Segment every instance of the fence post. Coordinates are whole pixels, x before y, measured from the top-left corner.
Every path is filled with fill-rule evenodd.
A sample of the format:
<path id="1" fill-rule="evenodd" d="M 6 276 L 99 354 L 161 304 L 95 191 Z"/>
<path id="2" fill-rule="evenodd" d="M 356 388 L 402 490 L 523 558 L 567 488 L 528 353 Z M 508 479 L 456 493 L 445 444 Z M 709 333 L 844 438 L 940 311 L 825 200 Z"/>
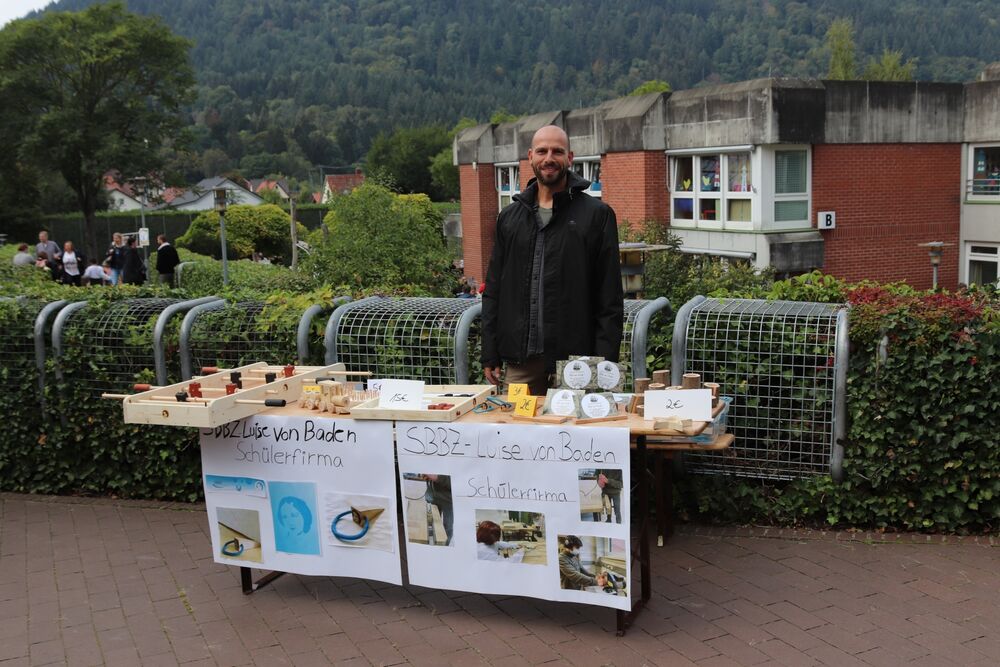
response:
<path id="1" fill-rule="evenodd" d="M 169 384 L 167 372 L 163 337 L 169 320 L 174 314 L 186 311 L 200 304 L 210 303 L 220 299 L 216 296 L 208 296 L 184 301 L 167 306 L 159 315 L 155 324 L 153 337 L 154 355 L 154 363 L 157 384 L 162 385 Z"/>
<path id="2" fill-rule="evenodd" d="M 480 301 L 463 312 L 456 327 L 454 352 L 455 362 L 455 378 L 456 384 L 470 384 L 468 355 L 469 353 L 469 336 L 472 324 L 475 319 L 481 316 L 482 306 Z"/>
<path id="3" fill-rule="evenodd" d="M 672 338 L 671 367 L 671 385 L 680 385 L 685 366 L 687 333 L 687 328 L 690 318 L 691 312 L 707 298 L 702 295 L 697 295 L 688 301 L 677 311 Z"/>
<path id="4" fill-rule="evenodd" d="M 227 302 L 220 300 L 203 303 L 194 307 L 188 311 L 181 324 L 179 348 L 180 347 L 181 370 L 182 380 L 189 380 L 193 375 L 192 363 L 190 347 L 190 336 L 192 327 L 199 314 L 211 310 L 215 310 L 223 308 Z"/>
<path id="5" fill-rule="evenodd" d="M 39 405 L 44 412 L 45 406 L 44 390 L 45 386 L 45 363 L 46 359 L 45 328 L 51 314 L 65 306 L 68 302 L 64 300 L 59 300 L 45 305 L 36 316 L 34 327 L 34 341 L 36 365 L 38 372 Z"/>
<path id="6" fill-rule="evenodd" d="M 845 307 L 837 315 L 836 323 L 834 401 L 833 424 L 833 440 L 831 454 L 831 476 L 834 481 L 840 483 L 843 478 L 843 467 L 844 451 L 843 440 L 846 436 L 847 430 L 847 410 L 846 405 L 848 368 L 849 362 L 849 310 Z"/>
<path id="7" fill-rule="evenodd" d="M 647 377 L 646 359 L 645 358 L 648 347 L 648 331 L 651 320 L 654 315 L 665 309 L 669 318 L 670 302 L 666 297 L 660 297 L 644 305 L 636 316 L 632 329 L 631 354 L 632 380 L 638 377 Z"/>

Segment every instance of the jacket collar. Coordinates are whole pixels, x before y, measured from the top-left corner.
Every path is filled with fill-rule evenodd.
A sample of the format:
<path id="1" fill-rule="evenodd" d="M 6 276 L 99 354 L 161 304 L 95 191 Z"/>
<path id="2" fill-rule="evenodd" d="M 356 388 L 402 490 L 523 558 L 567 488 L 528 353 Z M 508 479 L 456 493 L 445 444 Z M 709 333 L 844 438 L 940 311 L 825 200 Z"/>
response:
<path id="1" fill-rule="evenodd" d="M 567 174 L 567 189 L 556 193 L 554 199 L 558 200 L 564 197 L 572 197 L 590 187 L 591 182 L 583 178 L 571 170 Z M 537 185 L 537 178 L 533 177 L 529 181 L 527 186 L 524 190 L 513 197 L 513 200 L 521 203 L 531 208 L 535 206 L 537 199 L 538 186 Z"/>

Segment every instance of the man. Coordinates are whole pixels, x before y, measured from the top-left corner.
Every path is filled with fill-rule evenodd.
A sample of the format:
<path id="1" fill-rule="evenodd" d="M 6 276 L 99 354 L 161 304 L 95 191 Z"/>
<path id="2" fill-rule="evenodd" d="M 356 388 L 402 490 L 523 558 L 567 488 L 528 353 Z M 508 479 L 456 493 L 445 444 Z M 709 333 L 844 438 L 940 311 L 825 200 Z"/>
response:
<path id="1" fill-rule="evenodd" d="M 176 250 L 167 240 L 167 238 L 164 234 L 160 234 L 157 238 L 158 245 L 156 263 L 156 269 L 159 276 L 159 284 L 166 284 L 170 287 L 174 287 L 174 268 L 181 263 Z"/>
<path id="2" fill-rule="evenodd" d="M 145 270 L 142 259 L 139 254 L 136 248 L 136 240 L 134 236 L 129 236 L 126 243 L 124 260 L 122 272 L 122 283 L 128 285 L 140 285 L 144 283 L 146 279 Z"/>
<path id="3" fill-rule="evenodd" d="M 61 252 L 57 244 L 49 239 L 48 231 L 43 230 L 39 232 L 38 237 L 39 241 L 36 245 L 36 256 L 40 253 L 44 252 L 49 260 L 55 261 L 61 259 Z"/>
<path id="4" fill-rule="evenodd" d="M 558 560 L 560 575 L 560 584 L 562 589 L 571 590 L 582 590 L 590 586 L 604 586 L 607 582 L 607 576 L 602 573 L 594 574 L 583 567 L 581 560 L 580 550 L 582 546 L 582 540 L 574 535 L 561 536 L 558 554 Z"/>
<path id="5" fill-rule="evenodd" d="M 545 126 L 535 133 L 528 156 L 535 177 L 498 216 L 493 250 L 487 274 L 482 309 L 483 327 L 482 360 L 486 381 L 500 385 L 502 364 L 506 363 L 505 383 L 527 383 L 532 395 L 544 395 L 557 360 L 574 355 L 596 355 L 617 362 L 623 327 L 623 302 L 616 217 L 610 206 L 584 193 L 590 183 L 571 171 L 573 156 L 566 133 L 557 126 Z"/>

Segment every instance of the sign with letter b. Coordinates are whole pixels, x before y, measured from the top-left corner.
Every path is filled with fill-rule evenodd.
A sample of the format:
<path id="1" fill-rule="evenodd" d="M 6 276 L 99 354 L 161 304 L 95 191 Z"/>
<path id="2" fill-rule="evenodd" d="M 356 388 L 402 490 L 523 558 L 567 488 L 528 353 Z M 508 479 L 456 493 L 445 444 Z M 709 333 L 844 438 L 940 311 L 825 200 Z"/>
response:
<path id="1" fill-rule="evenodd" d="M 817 212 L 817 228 L 820 230 L 828 230 L 836 228 L 836 213 L 833 211 L 828 211 L 824 212 Z"/>

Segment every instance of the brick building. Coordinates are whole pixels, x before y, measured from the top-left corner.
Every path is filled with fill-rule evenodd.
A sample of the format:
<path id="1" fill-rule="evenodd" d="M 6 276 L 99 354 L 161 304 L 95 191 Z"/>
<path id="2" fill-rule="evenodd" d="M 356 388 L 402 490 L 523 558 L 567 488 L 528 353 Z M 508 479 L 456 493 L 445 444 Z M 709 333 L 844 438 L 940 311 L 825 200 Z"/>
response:
<path id="1" fill-rule="evenodd" d="M 620 223 L 636 226 L 647 220 L 660 221 L 681 239 L 684 252 L 739 258 L 786 273 L 799 273 L 816 268 L 846 279 L 904 280 L 919 288 L 931 286 L 929 251 L 919 243 L 946 242 L 940 269 L 940 285 L 954 289 L 959 282 L 996 282 L 1000 255 L 1000 78 L 986 71 L 981 81 L 966 84 L 763 79 L 676 92 L 623 98 L 588 108 L 532 114 L 510 123 L 472 127 L 457 135 L 453 154 L 460 170 L 465 273 L 479 280 L 484 279 L 497 214 L 532 176 L 526 157 L 534 131 L 550 122 L 566 129 L 575 155 L 573 168 L 593 182 L 590 193 L 607 201 L 617 212 Z"/>

